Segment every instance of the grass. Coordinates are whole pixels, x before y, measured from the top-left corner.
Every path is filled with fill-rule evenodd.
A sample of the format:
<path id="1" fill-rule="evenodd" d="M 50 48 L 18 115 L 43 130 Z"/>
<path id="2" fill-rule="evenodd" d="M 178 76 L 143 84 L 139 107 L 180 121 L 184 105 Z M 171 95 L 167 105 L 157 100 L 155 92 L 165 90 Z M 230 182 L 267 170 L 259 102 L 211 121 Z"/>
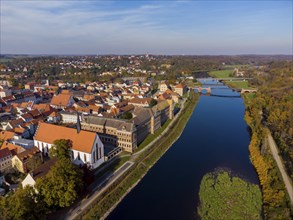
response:
<path id="1" fill-rule="evenodd" d="M 84 219 L 98 219 L 104 216 L 104 214 L 124 196 L 127 191 L 145 175 L 153 164 L 161 157 L 172 144 L 180 135 L 188 121 L 196 105 L 199 96 L 195 93 L 191 93 L 191 97 L 186 102 L 185 108 L 183 108 L 180 117 L 178 117 L 172 126 L 171 130 L 160 139 L 157 144 L 143 152 L 139 156 L 136 160 L 134 165 L 112 185 L 106 191 L 101 197 L 97 199 L 95 204 L 91 208 L 90 210 L 85 210 L 82 217 Z"/>
<path id="2" fill-rule="evenodd" d="M 249 85 L 248 81 L 237 81 L 233 82 L 235 81 L 228 82 L 230 81 L 224 83 L 228 84 L 227 85 L 233 88 L 244 89 L 252 89 Z"/>
<path id="3" fill-rule="evenodd" d="M 149 134 L 145 139 L 138 147 L 135 151 L 135 152 L 139 151 L 145 147 L 149 144 L 161 134 L 167 127 L 170 123 L 171 121 L 169 118 L 163 125 L 163 126 L 156 131 L 155 134 Z"/>
<path id="4" fill-rule="evenodd" d="M 232 73 L 233 73 L 233 70 L 221 70 L 217 71 L 212 71 L 208 73 L 213 77 L 218 78 L 230 78 Z"/>
<path id="5" fill-rule="evenodd" d="M 123 165 L 125 162 L 129 160 L 130 156 L 131 155 L 127 156 L 121 157 L 122 155 L 120 154 L 118 158 L 114 161 L 113 161 L 111 165 L 110 164 L 107 168 L 99 167 L 102 169 L 95 170 L 95 179 L 97 179 L 101 177 L 105 174 L 111 171 L 112 172 L 113 172 Z"/>

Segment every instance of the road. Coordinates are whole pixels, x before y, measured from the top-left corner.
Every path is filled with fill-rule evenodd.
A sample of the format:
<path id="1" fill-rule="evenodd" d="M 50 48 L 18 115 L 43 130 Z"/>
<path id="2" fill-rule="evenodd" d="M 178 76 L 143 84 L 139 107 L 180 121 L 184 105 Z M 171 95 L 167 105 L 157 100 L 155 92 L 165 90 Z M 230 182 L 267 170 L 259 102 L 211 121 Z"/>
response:
<path id="1" fill-rule="evenodd" d="M 112 174 L 108 174 L 104 176 L 98 182 L 96 187 L 92 190 L 93 192 L 90 196 L 83 200 L 76 206 L 75 206 L 68 211 L 66 215 L 65 219 L 70 220 L 76 219 L 82 212 L 82 211 L 86 209 L 97 199 L 99 195 L 105 191 L 108 187 L 124 173 L 133 165 L 133 162 L 129 161 L 126 162 L 126 163 L 113 173 Z"/>
<path id="2" fill-rule="evenodd" d="M 291 203 L 293 206 L 293 189 L 291 181 L 285 170 L 284 166 L 280 157 L 278 151 L 276 144 L 270 133 L 269 132 L 268 139 L 268 143 L 271 150 L 273 156 L 281 173 L 285 186 L 289 195 L 290 201 L 291 199 Z"/>

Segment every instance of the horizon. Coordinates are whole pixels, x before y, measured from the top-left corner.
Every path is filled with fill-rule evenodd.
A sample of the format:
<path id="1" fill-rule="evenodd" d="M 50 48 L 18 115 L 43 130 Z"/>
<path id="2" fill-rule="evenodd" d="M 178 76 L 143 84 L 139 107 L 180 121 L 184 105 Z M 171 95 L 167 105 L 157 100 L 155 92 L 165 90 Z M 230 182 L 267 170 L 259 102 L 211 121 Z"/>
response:
<path id="1" fill-rule="evenodd" d="M 210 56 L 259 55 L 293 55 L 292 30 L 293 22 L 292 1 L 261 1 L 257 2 L 247 1 L 232 2 L 228 1 L 198 1 L 186 0 L 154 1 L 79 1 L 1 1 L 1 42 L 0 54 L 45 55 L 126 55 L 145 54 L 179 56 L 183 55 L 190 56 Z"/>

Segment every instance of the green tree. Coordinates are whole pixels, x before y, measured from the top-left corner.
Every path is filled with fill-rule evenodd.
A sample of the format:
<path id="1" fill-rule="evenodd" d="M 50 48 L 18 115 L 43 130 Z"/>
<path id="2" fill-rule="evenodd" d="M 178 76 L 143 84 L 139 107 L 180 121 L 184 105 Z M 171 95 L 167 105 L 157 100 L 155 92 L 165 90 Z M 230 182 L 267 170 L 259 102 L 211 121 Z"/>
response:
<path id="1" fill-rule="evenodd" d="M 150 107 L 152 107 L 156 105 L 157 105 L 157 100 L 153 99 L 152 99 L 150 103 Z"/>
<path id="2" fill-rule="evenodd" d="M 82 180 L 82 170 L 80 169 L 69 160 L 71 159 L 66 158 L 62 157 L 62 158 L 58 160 L 45 177 L 38 179 L 36 184 L 36 188 L 45 203 L 50 207 L 66 207 L 71 205 L 75 200 L 78 196 L 78 192 L 81 191 L 83 185 Z"/>
<path id="3" fill-rule="evenodd" d="M 34 220 L 41 219 L 45 219 L 45 215 L 48 211 L 45 204 L 40 200 L 38 199 L 38 195 L 32 187 L 28 187 L 18 189 L 15 193 L 5 198 L 4 197 L 0 197 L 0 213 L 1 219 L 14 219 L 16 220 L 21 219 Z"/>
<path id="4" fill-rule="evenodd" d="M 72 146 L 72 141 L 68 139 L 58 139 L 53 142 L 53 146 L 51 148 L 49 153 L 50 155 L 50 157 L 57 157 L 59 159 L 70 159 L 70 155 L 71 151 L 70 149 Z"/>
<path id="5" fill-rule="evenodd" d="M 237 177 L 231 177 L 228 172 L 222 171 L 217 171 L 219 172 L 209 173 L 204 176 L 201 182 L 199 196 L 200 200 L 200 204 L 198 207 L 198 213 L 201 219 L 205 220 L 214 219 L 261 219 L 262 199 L 260 190 L 258 186 L 247 182 Z"/>
<path id="6" fill-rule="evenodd" d="M 133 118 L 132 113 L 128 112 L 124 112 L 121 116 L 121 119 L 132 119 Z"/>

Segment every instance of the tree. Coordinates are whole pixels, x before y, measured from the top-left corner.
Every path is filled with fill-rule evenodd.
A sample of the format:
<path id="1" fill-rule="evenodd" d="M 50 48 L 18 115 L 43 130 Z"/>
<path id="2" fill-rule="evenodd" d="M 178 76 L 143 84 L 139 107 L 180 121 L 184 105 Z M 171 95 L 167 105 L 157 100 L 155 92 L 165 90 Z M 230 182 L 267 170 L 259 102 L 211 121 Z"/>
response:
<path id="1" fill-rule="evenodd" d="M 50 150 L 49 155 L 50 153 L 50 157 L 58 157 L 56 158 L 61 159 L 65 158 L 70 159 L 70 149 L 72 146 L 72 141 L 68 139 L 58 139 L 53 142 L 53 145 Z"/>
<path id="2" fill-rule="evenodd" d="M 152 99 L 150 103 L 150 107 L 152 107 L 156 105 L 157 105 L 157 100 L 153 99 Z"/>
<path id="3" fill-rule="evenodd" d="M 228 172 L 222 171 L 217 171 L 219 172 L 209 173 L 204 176 L 201 182 L 199 196 L 200 200 L 200 204 L 198 207 L 198 213 L 201 219 L 205 220 L 206 219 L 261 219 L 262 199 L 260 190 L 258 186 L 247 182 L 237 177 L 231 177 Z"/>
<path id="4" fill-rule="evenodd" d="M 66 207 L 71 205 L 75 200 L 78 196 L 78 192 L 81 191 L 83 185 L 82 180 L 82 170 L 72 163 L 69 158 L 65 158 L 63 154 L 62 158 L 58 159 L 58 160 L 45 177 L 38 179 L 36 184 L 36 188 L 45 203 L 50 207 Z"/>
<path id="5" fill-rule="evenodd" d="M 128 112 L 124 112 L 121 116 L 121 119 L 132 119 L 133 118 L 132 113 Z"/>
<path id="6" fill-rule="evenodd" d="M 19 188 L 15 193 L 5 198 L 4 197 L 0 197 L 0 213 L 1 219 L 26 219 L 30 220 L 45 219 L 45 215 L 48 211 L 45 204 L 40 200 L 38 199 L 38 195 L 32 187 L 27 186 L 23 189 L 24 188 Z"/>

